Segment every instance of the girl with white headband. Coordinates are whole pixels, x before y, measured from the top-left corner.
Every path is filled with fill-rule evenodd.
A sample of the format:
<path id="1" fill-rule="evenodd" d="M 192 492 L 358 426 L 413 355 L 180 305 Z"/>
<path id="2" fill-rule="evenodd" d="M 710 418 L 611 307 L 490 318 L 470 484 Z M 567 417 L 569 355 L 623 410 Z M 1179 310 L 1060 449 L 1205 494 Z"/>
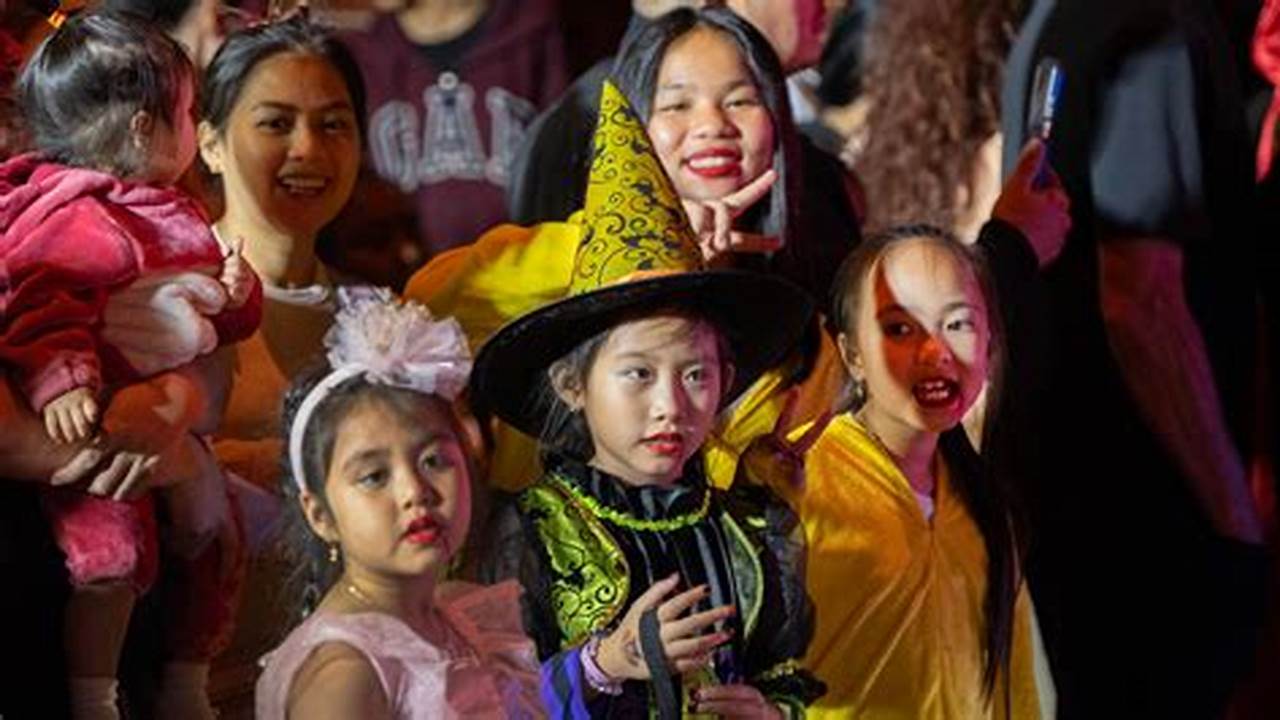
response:
<path id="1" fill-rule="evenodd" d="M 442 581 L 444 572 L 466 538 L 471 514 L 471 476 L 463 446 L 465 435 L 452 401 L 467 384 L 471 363 L 465 339 L 453 319 L 435 320 L 423 306 L 393 300 L 388 292 L 355 289 L 339 291 L 340 310 L 325 340 L 328 361 L 319 369 L 296 378 L 285 399 L 286 471 L 283 486 L 293 520 L 285 536 L 311 589 L 299 594 L 309 616 L 267 659 L 257 686 L 256 717 L 271 720 L 289 717 L 326 718 L 530 717 L 539 715 L 535 650 L 520 624 L 519 584 L 510 581 L 489 587 Z"/>

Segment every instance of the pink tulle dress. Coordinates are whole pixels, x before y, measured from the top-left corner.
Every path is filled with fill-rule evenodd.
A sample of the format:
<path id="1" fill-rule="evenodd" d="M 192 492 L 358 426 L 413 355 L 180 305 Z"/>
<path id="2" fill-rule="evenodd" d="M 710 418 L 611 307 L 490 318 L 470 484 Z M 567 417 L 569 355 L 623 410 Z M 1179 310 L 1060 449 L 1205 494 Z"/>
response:
<path id="1" fill-rule="evenodd" d="M 294 675 L 315 648 L 327 643 L 342 642 L 362 652 L 374 666 L 395 718 L 545 718 L 538 694 L 538 665 L 534 644 L 523 631 L 519 599 L 522 591 L 518 583 L 512 580 L 491 586 L 449 582 L 437 591 L 437 606 L 454 634 L 450 641 L 433 644 L 397 618 L 379 612 L 344 614 L 318 612 L 298 626 L 278 648 L 263 658 L 265 669 L 256 686 L 256 717 L 260 720 L 285 720 L 287 701 Z"/>

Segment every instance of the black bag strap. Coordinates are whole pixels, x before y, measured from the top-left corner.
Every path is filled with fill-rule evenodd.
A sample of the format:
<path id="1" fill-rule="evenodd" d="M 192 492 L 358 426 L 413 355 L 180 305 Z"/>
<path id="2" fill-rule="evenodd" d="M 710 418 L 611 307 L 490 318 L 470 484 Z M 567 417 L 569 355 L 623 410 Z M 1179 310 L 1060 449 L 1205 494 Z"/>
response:
<path id="1" fill-rule="evenodd" d="M 650 674 L 657 705 L 657 719 L 662 720 L 678 720 L 681 716 L 679 703 L 676 694 L 675 681 L 667 664 L 661 641 L 660 630 L 656 609 L 652 608 L 642 614 L 639 624 L 639 634 L 642 653 Z"/>

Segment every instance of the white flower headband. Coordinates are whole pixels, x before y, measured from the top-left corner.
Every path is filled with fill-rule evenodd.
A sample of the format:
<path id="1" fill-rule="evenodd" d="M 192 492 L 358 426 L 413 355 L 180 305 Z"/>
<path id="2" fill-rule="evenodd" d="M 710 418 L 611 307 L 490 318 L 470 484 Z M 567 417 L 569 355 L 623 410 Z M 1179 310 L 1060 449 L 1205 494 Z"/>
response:
<path id="1" fill-rule="evenodd" d="M 331 372 L 311 389 L 301 403 L 290 428 L 288 449 L 291 468 L 300 492 L 306 492 L 302 442 L 313 412 L 334 389 L 351 378 L 362 376 L 369 382 L 435 395 L 453 401 L 467 384 L 472 362 L 465 337 L 455 318 L 435 319 L 426 307 L 413 301 L 397 300 L 387 288 L 351 287 L 338 289 L 337 295 L 338 313 L 324 340 Z"/>

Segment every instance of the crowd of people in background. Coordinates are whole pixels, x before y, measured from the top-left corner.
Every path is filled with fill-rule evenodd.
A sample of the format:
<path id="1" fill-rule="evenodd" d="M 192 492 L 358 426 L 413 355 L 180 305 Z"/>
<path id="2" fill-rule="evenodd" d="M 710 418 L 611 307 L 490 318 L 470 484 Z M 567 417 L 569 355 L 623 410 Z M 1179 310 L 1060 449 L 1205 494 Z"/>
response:
<path id="1" fill-rule="evenodd" d="M 1280 716 L 1280 565 L 1276 542 L 1280 182 L 1273 160 L 1280 105 L 1280 0 L 350 0 L 0 0 L 0 570 L 5 578 L 0 718 L 547 718 L 1266 718 Z M 1049 125 L 1032 125 L 1038 73 L 1050 61 L 1062 77 Z"/>

